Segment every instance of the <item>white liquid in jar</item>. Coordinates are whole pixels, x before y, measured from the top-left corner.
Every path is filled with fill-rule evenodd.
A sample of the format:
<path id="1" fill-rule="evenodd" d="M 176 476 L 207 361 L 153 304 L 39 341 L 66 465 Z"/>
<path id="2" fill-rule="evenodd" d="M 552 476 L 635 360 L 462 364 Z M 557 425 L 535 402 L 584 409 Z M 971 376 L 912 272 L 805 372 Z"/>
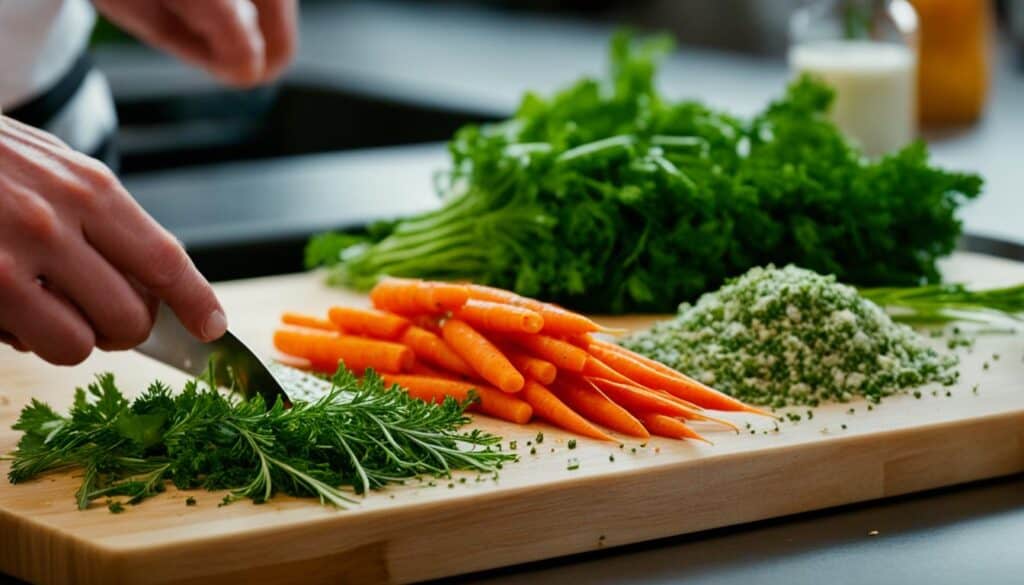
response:
<path id="1" fill-rule="evenodd" d="M 905 146 L 914 139 L 916 132 L 916 56 L 910 48 L 898 44 L 860 40 L 842 41 L 831 40 L 808 42 L 791 47 L 789 54 L 790 68 L 796 73 L 809 73 L 823 80 L 835 89 L 836 97 L 829 116 L 846 135 L 861 145 L 866 155 L 877 156 Z"/>

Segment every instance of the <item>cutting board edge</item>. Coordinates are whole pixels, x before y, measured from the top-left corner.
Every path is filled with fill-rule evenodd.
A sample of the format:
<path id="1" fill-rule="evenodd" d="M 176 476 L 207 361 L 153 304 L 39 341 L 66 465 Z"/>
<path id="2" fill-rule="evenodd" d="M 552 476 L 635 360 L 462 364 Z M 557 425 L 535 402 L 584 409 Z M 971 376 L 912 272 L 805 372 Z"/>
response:
<path id="1" fill-rule="evenodd" d="M 73 572 L 79 583 L 133 583 L 152 578 L 157 567 L 182 571 L 180 577 L 152 582 L 191 583 L 214 578 L 278 584 L 283 567 L 322 577 L 325 583 L 359 575 L 362 583 L 403 583 L 467 573 L 769 519 L 1024 472 L 1024 410 L 1005 413 L 929 425 L 922 428 L 837 438 L 807 446 L 764 449 L 743 466 L 744 475 L 722 479 L 714 474 L 736 470 L 735 454 L 656 467 L 639 474 L 626 472 L 585 477 L 566 482 L 520 487 L 497 493 L 481 493 L 467 499 L 424 502 L 396 510 L 380 510 L 345 519 L 342 513 L 302 524 L 254 529 L 238 535 L 221 535 L 153 546 L 110 547 L 49 529 L 38 532 L 48 536 L 49 561 L 13 566 L 5 556 L 1 570 L 31 582 L 55 583 Z M 966 443 L 952 441 L 935 451 L 934 442 L 955 433 L 969 432 L 1004 441 L 1008 448 L 977 457 Z M 826 474 L 813 464 L 837 458 L 878 464 L 873 474 Z M 316 551 L 281 560 L 275 538 L 283 529 L 293 541 L 320 543 Z M 209 564 L 195 565 L 198 550 L 224 550 L 226 559 L 236 550 L 241 556 L 211 574 Z M 454 559 L 444 553 L 456 545 L 450 533 L 460 529 L 484 535 Z M 787 498 L 781 479 L 796 469 L 809 470 L 816 487 L 797 483 Z M 649 503 L 619 511 L 615 504 L 642 491 L 662 504 L 652 510 Z M 948 474 L 922 482 L 914 469 L 943 464 Z M 491 523 L 487 514 L 493 514 L 513 538 L 497 537 L 480 525 Z M 589 503 L 578 512 L 587 516 L 584 527 L 573 523 L 572 506 L 584 498 Z M 481 510 L 481 517 L 467 521 L 459 508 Z M 14 517 L 23 531 L 44 524 Z M 735 506 L 754 496 L 762 498 L 756 507 Z M 594 524 L 611 522 L 625 525 L 617 531 Z M 665 514 L 658 509 L 674 502 L 683 504 Z M 675 494 L 669 487 L 688 483 L 691 487 Z M 970 453 L 967 466 L 949 465 L 951 461 L 963 460 Z M 776 492 L 767 494 L 755 485 L 767 485 Z M 532 518 L 542 520 L 530 530 L 525 530 Z M 423 538 L 422 533 L 437 533 L 437 538 Z M 386 515 L 390 519 L 382 529 L 380 519 Z M 339 521 L 351 524 L 339 531 Z M 731 490 L 733 501 L 722 497 Z M 595 506 L 594 498 L 608 502 Z M 801 503 L 819 497 L 815 504 Z"/>

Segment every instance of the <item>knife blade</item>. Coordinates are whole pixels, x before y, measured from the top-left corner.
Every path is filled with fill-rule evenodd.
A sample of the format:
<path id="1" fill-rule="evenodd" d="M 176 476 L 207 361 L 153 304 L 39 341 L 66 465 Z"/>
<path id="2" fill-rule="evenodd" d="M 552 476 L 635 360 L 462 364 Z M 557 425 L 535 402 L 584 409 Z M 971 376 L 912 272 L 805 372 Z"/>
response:
<path id="1" fill-rule="evenodd" d="M 248 399 L 259 394 L 270 406 L 279 396 L 287 405 L 290 401 L 282 386 L 261 359 L 230 331 L 217 340 L 207 343 L 199 341 L 187 331 L 167 305 L 161 303 L 157 311 L 154 326 L 148 339 L 137 347 L 136 351 L 198 378 L 206 378 L 213 363 L 214 379 L 217 385 L 239 393 Z"/>

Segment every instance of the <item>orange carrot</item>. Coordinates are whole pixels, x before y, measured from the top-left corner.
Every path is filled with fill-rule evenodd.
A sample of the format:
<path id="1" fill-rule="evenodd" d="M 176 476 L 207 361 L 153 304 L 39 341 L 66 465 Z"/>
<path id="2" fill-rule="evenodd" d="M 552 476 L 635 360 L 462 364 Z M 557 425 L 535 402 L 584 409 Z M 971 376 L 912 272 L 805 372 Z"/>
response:
<path id="1" fill-rule="evenodd" d="M 689 416 L 693 411 L 681 405 L 642 387 L 599 378 L 585 378 L 594 384 L 613 401 L 632 413 L 650 411 L 673 416 Z"/>
<path id="2" fill-rule="evenodd" d="M 438 317 L 433 315 L 422 314 L 412 317 L 411 320 L 412 324 L 435 334 L 440 334 L 441 329 Z"/>
<path id="3" fill-rule="evenodd" d="M 638 416 L 648 431 L 652 434 L 664 437 L 676 439 L 693 439 L 702 441 L 710 444 L 712 443 L 696 432 L 683 422 L 674 418 L 662 414 L 652 413 L 643 413 Z"/>
<path id="4" fill-rule="evenodd" d="M 538 333 L 544 325 L 544 319 L 536 312 L 526 308 L 502 303 L 470 299 L 461 307 L 453 312 L 453 316 L 479 329 L 492 331 L 507 332 Z"/>
<path id="5" fill-rule="evenodd" d="M 413 350 L 403 345 L 383 341 L 316 331 L 281 329 L 274 333 L 274 344 L 277 349 L 287 354 L 308 359 L 314 367 L 332 364 L 336 366 L 340 359 L 349 369 L 359 372 L 369 367 L 382 372 L 399 372 L 412 366 L 415 360 Z"/>
<path id="6" fill-rule="evenodd" d="M 407 389 L 410 395 L 422 400 L 432 402 L 441 402 L 447 395 L 461 401 L 467 400 L 470 391 L 475 391 L 479 402 L 471 407 L 487 415 L 519 424 L 525 424 L 531 419 L 533 412 L 531 405 L 517 398 L 486 385 L 470 382 L 457 381 L 448 379 L 422 376 L 383 374 L 382 378 L 389 384 L 396 384 Z"/>
<path id="7" fill-rule="evenodd" d="M 410 326 L 398 340 L 409 347 L 414 351 L 418 359 L 427 361 L 448 371 L 468 376 L 475 376 L 475 371 L 437 335 L 425 329 L 415 326 Z"/>
<path id="8" fill-rule="evenodd" d="M 493 344 L 469 325 L 457 319 L 447 319 L 442 328 L 442 335 L 447 344 L 477 373 L 484 379 L 506 392 L 518 392 L 524 387 L 525 378 Z"/>
<path id="9" fill-rule="evenodd" d="M 586 376 L 591 377 L 602 378 L 633 385 L 640 385 L 631 379 L 615 370 L 594 356 L 588 356 L 581 373 Z"/>
<path id="10" fill-rule="evenodd" d="M 281 322 L 284 324 L 334 332 L 338 332 L 338 327 L 330 320 L 310 315 L 292 312 L 284 312 L 281 317 Z"/>
<path id="11" fill-rule="evenodd" d="M 567 310 L 554 304 L 539 301 L 525 297 L 509 291 L 487 286 L 471 284 L 467 286 L 471 298 L 481 300 L 520 306 L 534 311 L 540 314 L 544 321 L 542 332 L 551 335 L 567 335 L 591 332 L 602 330 L 601 326 L 584 316 Z"/>
<path id="12" fill-rule="evenodd" d="M 574 372 L 582 371 L 588 356 L 586 351 L 571 344 L 548 336 L 541 335 L 509 334 L 505 337 L 524 348 L 537 357 L 544 359 L 552 363 L 559 369 Z"/>
<path id="13" fill-rule="evenodd" d="M 538 416 L 557 426 L 580 435 L 597 439 L 611 441 L 613 439 L 577 413 L 569 407 L 547 388 L 532 380 L 527 380 L 521 393 L 522 398 L 533 407 L 534 413 Z"/>
<path id="14" fill-rule="evenodd" d="M 555 380 L 557 373 L 557 368 L 550 362 L 527 354 L 515 348 L 504 345 L 498 345 L 499 348 L 517 370 L 525 376 L 533 379 L 542 384 L 550 384 Z"/>
<path id="15" fill-rule="evenodd" d="M 423 376 L 435 378 L 440 378 L 454 380 L 458 380 L 458 374 L 439 370 L 427 365 L 421 361 L 416 361 L 408 370 L 409 375 Z"/>
<path id="16" fill-rule="evenodd" d="M 617 371 L 643 385 L 668 391 L 674 395 L 709 409 L 732 411 L 744 411 L 764 414 L 763 412 L 680 374 L 671 376 L 659 371 L 636 358 L 634 353 L 611 349 L 604 345 L 595 343 L 587 348 L 590 354 L 598 358 Z"/>
<path id="17" fill-rule="evenodd" d="M 335 325 L 345 333 L 356 335 L 364 335 L 377 338 L 394 339 L 398 337 L 410 326 L 410 322 L 403 317 L 394 314 L 372 309 L 336 306 L 329 309 L 328 316 Z"/>
<path id="18" fill-rule="evenodd" d="M 625 409 L 615 403 L 598 390 L 594 385 L 581 378 L 562 372 L 558 377 L 551 390 L 568 405 L 587 419 L 624 434 L 645 438 L 650 436 L 642 424 Z"/>
<path id="19" fill-rule="evenodd" d="M 376 308 L 383 310 L 405 315 L 423 313 L 439 313 L 461 307 L 468 300 L 468 291 L 464 285 L 411 279 L 384 278 L 370 291 L 370 298 Z"/>

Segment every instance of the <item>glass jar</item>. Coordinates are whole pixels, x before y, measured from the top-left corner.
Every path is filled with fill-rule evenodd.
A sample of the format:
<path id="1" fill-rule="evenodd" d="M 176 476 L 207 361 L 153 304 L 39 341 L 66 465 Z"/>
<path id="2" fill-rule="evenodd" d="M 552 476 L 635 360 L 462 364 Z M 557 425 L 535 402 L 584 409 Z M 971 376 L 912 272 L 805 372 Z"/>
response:
<path id="1" fill-rule="evenodd" d="M 831 85 L 837 94 L 829 114 L 837 126 L 869 156 L 877 156 L 905 146 L 915 138 L 917 131 L 916 100 L 917 41 L 917 19 L 913 7 L 905 0 L 818 0 L 795 12 L 790 19 L 789 64 L 795 74 L 808 73 Z"/>

